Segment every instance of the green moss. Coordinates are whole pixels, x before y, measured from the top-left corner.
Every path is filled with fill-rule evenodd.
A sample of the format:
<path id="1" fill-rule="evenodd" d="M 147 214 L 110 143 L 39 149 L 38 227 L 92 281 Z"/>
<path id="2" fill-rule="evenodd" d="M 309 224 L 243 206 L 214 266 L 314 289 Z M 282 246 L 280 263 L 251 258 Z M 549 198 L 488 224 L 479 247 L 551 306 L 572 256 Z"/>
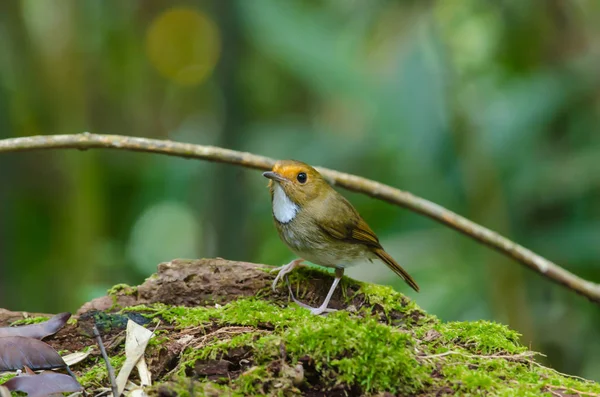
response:
<path id="1" fill-rule="evenodd" d="M 419 363 L 411 349 L 412 345 L 410 335 L 378 322 L 373 318 L 368 317 L 358 320 L 351 318 L 347 312 L 338 312 L 326 317 L 321 317 L 319 321 L 308 321 L 287 329 L 283 334 L 288 352 L 300 357 L 307 354 L 315 361 L 317 370 L 329 371 L 341 381 L 351 385 L 356 385 L 366 392 L 373 392 L 377 390 L 400 391 L 407 393 L 419 390 L 428 381 L 427 368 Z M 397 380 L 402 379 L 401 385 Z"/>
<path id="2" fill-rule="evenodd" d="M 411 306 L 411 309 L 421 309 L 413 302 L 408 300 L 400 293 L 387 286 L 378 285 L 366 283 L 360 283 L 359 293 L 363 293 L 371 305 L 381 305 L 385 311 L 389 312 L 393 310 L 403 311 L 409 309 L 409 308 L 403 305 L 403 303 Z"/>
<path id="3" fill-rule="evenodd" d="M 78 377 L 78 380 L 85 390 L 98 388 L 104 386 L 108 383 L 108 374 L 105 361 L 101 357 L 93 358 L 94 363 L 91 367 L 85 370 L 82 375 Z M 113 357 L 108 357 L 116 373 L 117 374 L 126 359 L 124 353 Z"/>
<path id="4" fill-rule="evenodd" d="M 127 310 L 144 312 L 145 311 L 151 316 L 158 316 L 166 322 L 175 324 L 182 328 L 201 325 L 205 323 L 209 322 L 216 309 L 200 307 L 193 307 L 169 306 L 161 304 L 149 306 L 136 306 Z"/>
<path id="5" fill-rule="evenodd" d="M 225 340 L 217 340 L 209 341 L 204 348 L 195 350 L 193 354 L 186 356 L 192 359 L 188 364 L 194 364 L 197 359 L 209 359 L 213 360 L 219 358 L 225 353 L 233 349 L 244 346 L 249 346 L 256 350 L 259 346 L 265 348 L 265 338 L 260 338 L 256 340 L 256 335 L 251 332 L 247 333 L 239 334 L 238 335 Z M 270 348 L 268 353 L 266 348 L 261 354 L 264 355 L 270 355 Z"/>
<path id="6" fill-rule="evenodd" d="M 236 300 L 222 307 L 171 307 L 164 305 L 140 306 L 127 309 L 144 313 L 150 317 L 158 317 L 181 328 L 204 326 L 207 334 L 201 346 L 186 349 L 175 371 L 177 380 L 185 378 L 198 360 L 214 360 L 227 359 L 228 352 L 243 348 L 251 352 L 253 366 L 227 383 L 233 393 L 276 395 L 284 390 L 268 388 L 273 384 L 294 386 L 279 379 L 282 375 L 271 370 L 272 363 L 281 360 L 281 349 L 285 350 L 290 367 L 296 364 L 301 357 L 309 357 L 320 377 L 331 382 L 324 387 L 332 387 L 338 383 L 358 388 L 367 394 L 385 391 L 396 393 L 427 393 L 447 387 L 460 394 L 478 394 L 484 391 L 500 395 L 538 395 L 549 390 L 549 385 L 562 386 L 568 391 L 600 392 L 600 385 L 564 377 L 532 361 L 532 354 L 519 343 L 519 334 L 503 325 L 486 321 L 442 323 L 436 318 L 425 313 L 417 306 L 389 288 L 362 284 L 358 292 L 364 294 L 371 305 L 380 305 L 388 313 L 395 311 L 411 316 L 426 318 L 408 331 L 382 323 L 376 316 L 368 315 L 368 311 L 357 314 L 342 311 L 323 316 L 313 316 L 309 311 L 293 305 L 289 308 L 283 308 L 264 300 L 253 298 Z M 221 387 L 205 381 L 202 387 Z"/>
<path id="7" fill-rule="evenodd" d="M 564 376 L 546 368 L 533 364 L 528 360 L 515 360 L 481 356 L 477 357 L 462 358 L 447 360 L 442 367 L 442 373 L 447 380 L 451 380 L 452 389 L 458 394 L 479 394 L 483 391 L 494 395 L 505 396 L 538 396 L 545 393 L 550 396 L 550 390 L 561 389 L 569 394 L 590 393 L 600 393 L 600 385 L 593 382 L 586 382 Z"/>
<path id="8" fill-rule="evenodd" d="M 153 348 L 159 347 L 163 345 L 169 341 L 169 338 L 166 331 L 162 330 L 158 330 L 154 332 L 154 336 L 150 339 L 148 343 L 148 347 L 155 347 Z"/>
<path id="9" fill-rule="evenodd" d="M 600 385 L 560 374 L 535 362 L 533 353 L 520 344 L 518 333 L 501 324 L 485 321 L 444 323 L 435 317 L 426 313 L 412 301 L 388 287 L 359 283 L 345 277 L 341 284 L 347 304 L 354 304 L 358 310 L 341 311 L 318 317 L 294 304 L 282 305 L 279 296 L 266 289 L 259 296 L 235 300 L 223 306 L 197 307 L 175 307 L 162 304 L 130 307 L 121 310 L 129 313 L 97 314 L 96 322 L 102 325 L 104 316 L 110 319 L 109 331 L 123 328 L 111 325 L 119 318 L 124 325 L 130 317 L 144 322 L 144 316 L 162 325 L 146 351 L 148 363 L 152 366 L 163 353 L 177 351 L 181 337 L 189 338 L 187 348 L 177 356 L 172 370 L 167 374 L 155 374 L 154 396 L 164 387 L 180 396 L 205 395 L 243 396 L 248 395 L 284 396 L 311 393 L 331 394 L 336 393 L 379 395 L 388 392 L 404 395 L 435 395 L 440 394 L 509 396 L 600 394 Z M 100 357 L 91 357 L 76 367 L 82 375 L 78 378 L 87 391 L 108 386 L 106 365 Z M 293 274 L 291 279 L 300 294 L 305 293 L 306 282 L 323 276 L 323 270 L 304 269 Z M 120 284 L 108 291 L 113 297 L 136 289 Z M 125 360 L 124 351 L 109 359 L 118 372 Z M 44 321 L 43 317 L 20 320 L 20 324 Z M 210 373 L 215 369 L 224 373 L 219 380 Z M 222 359 L 232 363 L 224 371 Z M 12 376 L 3 375 L 1 383 Z"/>
<path id="10" fill-rule="evenodd" d="M 180 375 L 198 359 L 214 359 L 235 347 L 246 346 L 253 350 L 256 362 L 265 365 L 276 358 L 280 347 L 283 342 L 287 351 L 295 357 L 310 356 L 315 363 L 317 370 L 325 372 L 342 382 L 360 387 L 368 392 L 380 389 L 409 392 L 418 390 L 427 381 L 426 368 L 417 361 L 410 349 L 410 336 L 381 323 L 370 317 L 352 318 L 349 313 L 341 311 L 325 316 L 315 316 L 305 309 L 284 309 L 264 301 L 252 299 L 240 299 L 220 308 L 193 308 L 179 307 L 169 308 L 159 305 L 144 310 L 182 327 L 199 326 L 210 320 L 225 326 L 237 325 L 257 327 L 257 331 L 214 342 L 208 341 L 203 349 L 191 349 L 185 354 L 179 371 Z M 266 334 L 259 332 L 260 324 L 268 324 L 273 331 Z M 402 386 L 398 387 L 398 379 L 403 379 Z M 240 388 L 242 380 L 235 382 Z M 246 381 L 244 388 L 249 387 Z"/>
<path id="11" fill-rule="evenodd" d="M 9 325 L 14 326 L 24 325 L 35 324 L 40 323 L 48 320 L 49 318 L 50 317 L 43 316 L 40 316 L 36 317 L 30 317 L 22 319 L 16 320 Z"/>
<path id="12" fill-rule="evenodd" d="M 147 393 L 152 396 L 159 395 L 171 395 L 179 397 L 189 397 L 212 396 L 242 397 L 243 393 L 232 392 L 231 388 L 227 385 L 221 385 L 211 382 L 199 382 L 191 378 L 179 377 L 170 381 L 160 383 L 155 385 L 147 390 Z M 159 392 L 164 389 L 169 391 L 163 394 Z"/>
<path id="13" fill-rule="evenodd" d="M 272 379 L 272 374 L 267 370 L 264 365 L 254 367 L 242 374 L 239 378 L 235 380 L 234 385 L 236 391 L 242 395 L 252 395 L 265 394 L 266 392 L 264 385 L 268 385 Z"/>
<path id="14" fill-rule="evenodd" d="M 107 295 L 110 296 L 115 296 L 120 294 L 125 295 L 133 295 L 137 293 L 137 287 L 133 287 L 123 283 L 124 284 L 118 284 L 107 290 Z"/>
<path id="15" fill-rule="evenodd" d="M 279 391 L 283 392 L 281 377 L 270 369 L 270 364 L 277 360 L 283 340 L 281 336 L 269 334 L 261 336 L 260 334 L 250 332 L 235 336 L 230 339 L 210 342 L 202 349 L 189 349 L 183 356 L 183 361 L 177 372 L 179 379 L 184 379 L 186 371 L 193 367 L 198 360 L 211 360 L 220 359 L 230 351 L 237 348 L 249 348 L 253 354 L 253 359 L 256 364 L 242 373 L 237 378 L 230 380 L 228 390 L 233 391 L 233 395 L 263 395 L 268 392 L 268 388 L 275 383 L 279 384 Z M 287 385 L 291 387 L 290 380 Z"/>
<path id="16" fill-rule="evenodd" d="M 268 291 L 259 297 L 240 299 L 219 307 L 174 307 L 161 304 L 132 307 L 125 309 L 174 326 L 168 333 L 186 329 L 185 335 L 194 335 L 192 343 L 179 355 L 176 367 L 152 389 L 157 392 L 161 384 L 180 396 L 199 395 L 291 395 L 304 393 L 313 387 L 324 395 L 336 388 L 373 395 L 384 392 L 404 394 L 433 395 L 439 394 L 519 396 L 550 395 L 552 391 L 564 394 L 600 393 L 600 385 L 562 375 L 535 362 L 533 353 L 519 343 L 519 334 L 503 325 L 486 321 L 444 323 L 420 309 L 415 303 L 388 287 L 377 286 L 345 279 L 342 284 L 349 291 L 348 302 L 367 302 L 354 312 L 343 311 L 331 313 L 326 316 L 314 316 L 307 310 L 292 304 L 284 308 L 270 301 Z M 238 366 L 243 355 L 245 363 L 243 367 L 224 374 L 222 378 L 209 380 L 196 373 L 197 362 L 209 366 L 217 360 L 226 360 Z M 292 281 L 302 292 L 304 281 L 323 276 L 322 270 L 304 269 L 293 274 Z M 83 382 L 106 378 L 104 363 L 96 362 Z M 164 334 L 150 342 L 150 349 L 159 350 L 172 341 Z M 299 384 L 294 372 L 299 364 L 306 371 L 303 384 Z"/>
<path id="17" fill-rule="evenodd" d="M 460 322 L 438 323 L 433 328 L 442 335 L 441 342 L 445 347 L 453 347 L 458 346 L 474 354 L 489 354 L 501 352 L 512 354 L 524 353 L 527 349 L 519 343 L 520 334 L 504 325 L 487 321 L 475 321 L 473 322 Z"/>
<path id="18" fill-rule="evenodd" d="M 384 286 L 366 283 L 359 283 L 360 287 L 358 293 L 364 295 L 370 306 L 379 305 L 384 311 L 388 315 L 394 312 L 401 313 L 405 320 L 406 324 L 414 326 L 418 323 L 424 323 L 438 320 L 433 316 L 429 315 L 420 308 L 415 302 L 388 286 Z"/>
<path id="19" fill-rule="evenodd" d="M 326 317 L 318 316 L 314 316 L 307 310 L 294 305 L 291 309 L 283 309 L 269 302 L 250 298 L 251 299 L 240 299 L 222 307 L 218 312 L 218 318 L 222 323 L 243 325 L 250 326 L 257 326 L 261 324 L 268 324 L 278 330 L 284 329 L 316 318 L 316 321 L 321 321 Z"/>
<path id="20" fill-rule="evenodd" d="M 418 322 L 426 322 L 436 318 L 424 312 L 416 303 L 391 287 L 360 282 L 344 277 L 341 282 L 341 290 L 346 291 L 350 287 L 355 287 L 356 292 L 351 296 L 343 296 L 349 305 L 353 299 L 357 297 L 363 298 L 369 304 L 364 309 L 368 311 L 373 307 L 383 310 L 386 315 L 400 315 L 405 324 L 410 325 L 414 325 Z M 307 267 L 295 272 L 290 275 L 290 281 L 295 288 L 295 293 L 300 299 L 305 291 L 302 286 L 310 285 L 311 280 L 321 278 L 325 275 L 331 276 L 331 272 L 324 270 L 320 267 Z"/>
<path id="21" fill-rule="evenodd" d="M 122 284 L 118 284 L 107 290 L 107 296 L 112 297 L 112 305 L 109 309 L 109 311 L 115 310 L 120 308 L 118 301 L 118 295 L 133 295 L 137 294 L 137 287 L 133 287 L 123 283 Z"/>

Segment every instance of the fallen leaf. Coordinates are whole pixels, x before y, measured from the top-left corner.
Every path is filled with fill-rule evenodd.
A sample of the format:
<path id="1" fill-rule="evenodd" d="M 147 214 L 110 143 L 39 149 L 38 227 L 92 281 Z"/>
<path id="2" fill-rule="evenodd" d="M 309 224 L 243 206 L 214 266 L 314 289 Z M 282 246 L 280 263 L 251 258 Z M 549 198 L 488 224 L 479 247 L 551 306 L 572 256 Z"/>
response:
<path id="1" fill-rule="evenodd" d="M 148 397 L 148 395 L 144 390 L 140 389 L 135 389 L 134 391 L 133 389 L 129 395 L 129 397 Z"/>
<path id="2" fill-rule="evenodd" d="M 0 337 L 20 336 L 38 339 L 42 339 L 59 331 L 66 323 L 71 316 L 71 313 L 65 312 L 66 313 L 61 313 L 54 316 L 48 320 L 41 323 L 20 326 L 12 327 L 0 327 Z"/>
<path id="3" fill-rule="evenodd" d="M 141 387 L 130 380 L 128 380 L 125 387 L 125 391 L 130 391 L 141 388 Z"/>
<path id="4" fill-rule="evenodd" d="M 151 373 L 148 368 L 147 364 L 143 355 L 142 356 L 136 365 L 138 372 L 142 388 L 144 386 L 151 386 L 152 383 L 151 378 Z"/>
<path id="5" fill-rule="evenodd" d="M 0 397 L 11 397 L 11 393 L 10 393 L 9 389 L 4 386 L 0 385 Z"/>
<path id="6" fill-rule="evenodd" d="M 93 349 L 88 349 L 88 351 L 86 352 L 77 352 L 66 355 L 62 357 L 66 364 L 70 367 L 81 362 L 87 358 L 92 353 Z"/>
<path id="7" fill-rule="evenodd" d="M 79 382 L 72 377 L 64 374 L 49 372 L 35 375 L 23 375 L 12 378 L 3 384 L 11 391 L 19 391 L 27 393 L 29 397 L 41 397 L 50 395 L 55 393 L 74 392 L 83 390 Z"/>
<path id="8" fill-rule="evenodd" d="M 129 320 L 127 325 L 127 329 L 125 347 L 126 359 L 117 377 L 117 385 L 119 394 L 122 393 L 132 370 L 140 359 L 144 354 L 147 345 L 153 334 L 153 332 L 138 324 L 133 321 Z"/>
<path id="9" fill-rule="evenodd" d="M 21 369 L 26 366 L 34 370 L 60 368 L 66 367 L 66 364 L 57 352 L 49 345 L 39 340 L 20 336 L 12 336 L 10 337 L 4 337 L 0 338 L 0 371 L 12 371 Z"/>

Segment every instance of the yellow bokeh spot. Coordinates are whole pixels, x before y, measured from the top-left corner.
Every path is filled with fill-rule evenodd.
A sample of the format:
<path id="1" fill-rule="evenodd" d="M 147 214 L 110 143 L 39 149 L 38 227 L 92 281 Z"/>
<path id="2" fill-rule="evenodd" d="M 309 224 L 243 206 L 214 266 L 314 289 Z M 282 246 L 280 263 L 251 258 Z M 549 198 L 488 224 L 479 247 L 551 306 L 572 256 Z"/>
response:
<path id="1" fill-rule="evenodd" d="M 219 32 L 213 21 L 204 14 L 194 9 L 183 8 L 173 8 L 159 15 L 152 23 L 147 32 L 146 41 L 146 51 L 151 62 L 161 75 L 177 83 L 184 85 L 196 85 L 206 80 L 215 67 L 220 54 L 220 41 Z"/>

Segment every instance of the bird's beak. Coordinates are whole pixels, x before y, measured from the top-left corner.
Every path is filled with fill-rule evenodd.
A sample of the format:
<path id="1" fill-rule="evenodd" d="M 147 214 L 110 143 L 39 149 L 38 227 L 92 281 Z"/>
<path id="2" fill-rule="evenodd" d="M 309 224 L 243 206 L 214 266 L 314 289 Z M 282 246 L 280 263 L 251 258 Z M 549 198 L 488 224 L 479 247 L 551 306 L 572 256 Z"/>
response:
<path id="1" fill-rule="evenodd" d="M 263 176 L 274 181 L 280 182 L 284 182 L 288 180 L 279 174 L 271 171 L 269 171 L 263 173 Z"/>

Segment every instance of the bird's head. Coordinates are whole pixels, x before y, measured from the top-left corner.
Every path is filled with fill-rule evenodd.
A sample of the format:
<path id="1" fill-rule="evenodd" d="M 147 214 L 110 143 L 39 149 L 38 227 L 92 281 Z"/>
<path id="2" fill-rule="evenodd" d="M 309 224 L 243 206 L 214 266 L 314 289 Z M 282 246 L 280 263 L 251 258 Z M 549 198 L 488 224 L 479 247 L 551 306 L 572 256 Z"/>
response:
<path id="1" fill-rule="evenodd" d="M 301 206 L 313 200 L 331 188 L 327 182 L 318 171 L 309 165 L 299 161 L 293 160 L 283 160 L 277 162 L 271 171 L 263 173 L 266 178 L 270 179 L 269 185 L 272 195 L 277 185 L 281 188 L 287 197 L 296 204 Z"/>

